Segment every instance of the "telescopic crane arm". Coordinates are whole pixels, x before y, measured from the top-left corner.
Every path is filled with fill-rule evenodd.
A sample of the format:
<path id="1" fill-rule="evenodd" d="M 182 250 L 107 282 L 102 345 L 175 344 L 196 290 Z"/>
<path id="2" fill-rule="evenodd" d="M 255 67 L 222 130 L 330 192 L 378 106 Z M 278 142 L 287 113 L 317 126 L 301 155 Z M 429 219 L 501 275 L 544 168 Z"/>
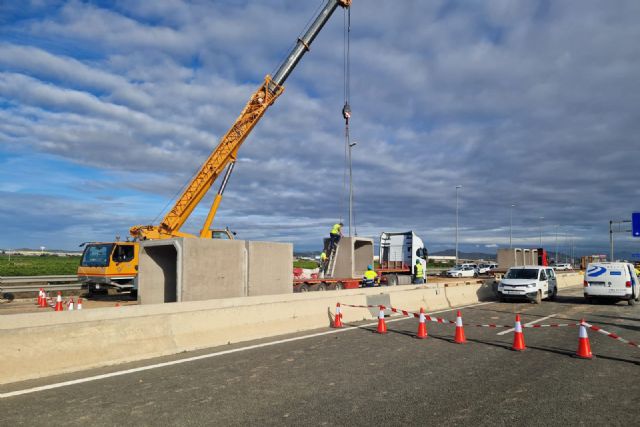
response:
<path id="1" fill-rule="evenodd" d="M 348 8 L 353 0 L 328 0 L 313 22 L 275 73 L 273 78 L 267 75 L 263 83 L 253 95 L 233 125 L 225 135 L 184 191 L 171 210 L 158 225 L 135 226 L 130 229 L 130 234 L 137 239 L 158 239 L 176 237 L 193 237 L 193 235 L 181 232 L 180 229 L 198 204 L 206 194 L 220 174 L 229 165 L 224 182 L 212 205 L 201 233 L 200 237 L 210 237 L 209 227 L 214 217 L 227 181 L 233 168 L 239 148 L 267 110 L 284 91 L 283 84 L 307 51 L 314 40 L 338 6 Z"/>

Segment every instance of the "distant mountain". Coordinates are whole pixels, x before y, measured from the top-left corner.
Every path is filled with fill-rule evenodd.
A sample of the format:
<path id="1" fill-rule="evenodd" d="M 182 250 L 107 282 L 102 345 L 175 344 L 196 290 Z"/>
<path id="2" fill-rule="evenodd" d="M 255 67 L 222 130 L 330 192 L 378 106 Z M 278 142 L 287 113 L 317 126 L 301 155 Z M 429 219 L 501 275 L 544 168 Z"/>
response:
<path id="1" fill-rule="evenodd" d="M 478 252 L 462 252 L 458 251 L 458 258 L 463 259 L 478 260 L 476 259 L 492 260 L 496 260 L 497 258 L 496 254 L 490 254 Z M 429 255 L 438 256 L 455 256 L 455 249 L 449 249 L 437 252 L 431 253 Z"/>

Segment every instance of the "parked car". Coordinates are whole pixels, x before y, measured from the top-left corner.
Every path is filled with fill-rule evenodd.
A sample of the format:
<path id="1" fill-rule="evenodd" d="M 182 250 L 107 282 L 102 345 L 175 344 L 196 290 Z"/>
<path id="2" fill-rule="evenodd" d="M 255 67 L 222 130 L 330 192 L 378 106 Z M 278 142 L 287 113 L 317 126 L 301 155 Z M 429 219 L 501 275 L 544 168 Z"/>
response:
<path id="1" fill-rule="evenodd" d="M 557 294 L 557 282 L 555 273 L 552 268 L 543 266 L 517 266 L 509 269 L 498 285 L 498 297 L 500 301 L 515 298 L 525 298 L 532 302 L 540 304 L 543 298 L 554 299 Z"/>
<path id="2" fill-rule="evenodd" d="M 600 262 L 598 263 L 589 263 L 585 272 L 584 279 L 584 298 L 590 303 L 597 299 L 607 299 L 617 301 L 622 300 L 626 300 L 630 306 L 640 299 L 640 287 L 639 280 L 634 270 L 633 265 L 629 263 L 613 262 Z"/>
<path id="3" fill-rule="evenodd" d="M 572 270 L 573 268 L 571 264 L 569 263 L 559 263 L 557 264 L 556 264 L 552 267 L 556 270 Z"/>
<path id="4" fill-rule="evenodd" d="M 460 265 L 462 266 L 457 266 L 447 271 L 445 274 L 450 277 L 477 277 L 478 274 L 475 268 L 470 266 L 464 266 Z"/>
<path id="5" fill-rule="evenodd" d="M 481 274 L 486 274 L 493 270 L 497 268 L 497 264 L 493 263 L 488 263 L 484 264 L 480 264 L 478 267 L 478 273 Z"/>

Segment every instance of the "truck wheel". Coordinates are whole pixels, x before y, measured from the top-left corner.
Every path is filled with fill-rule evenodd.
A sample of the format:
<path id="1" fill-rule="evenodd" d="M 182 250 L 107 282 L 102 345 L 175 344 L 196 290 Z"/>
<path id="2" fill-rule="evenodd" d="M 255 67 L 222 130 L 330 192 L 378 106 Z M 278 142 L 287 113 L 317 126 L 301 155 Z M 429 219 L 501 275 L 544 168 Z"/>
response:
<path id="1" fill-rule="evenodd" d="M 391 274 L 386 276 L 387 280 L 387 286 L 397 286 L 398 284 L 398 276 L 394 274 Z"/>
<path id="2" fill-rule="evenodd" d="M 326 291 L 327 289 L 327 284 L 323 282 L 319 284 L 317 288 L 317 291 Z"/>
<path id="3" fill-rule="evenodd" d="M 534 303 L 537 304 L 541 304 L 542 300 L 542 294 L 541 290 L 538 290 Z"/>
<path id="4" fill-rule="evenodd" d="M 335 289 L 337 290 L 341 290 L 344 289 L 344 284 L 341 282 L 337 282 L 335 285 Z"/>
<path id="5" fill-rule="evenodd" d="M 309 286 L 306 284 L 301 284 L 299 288 L 299 292 L 308 292 L 309 290 Z"/>

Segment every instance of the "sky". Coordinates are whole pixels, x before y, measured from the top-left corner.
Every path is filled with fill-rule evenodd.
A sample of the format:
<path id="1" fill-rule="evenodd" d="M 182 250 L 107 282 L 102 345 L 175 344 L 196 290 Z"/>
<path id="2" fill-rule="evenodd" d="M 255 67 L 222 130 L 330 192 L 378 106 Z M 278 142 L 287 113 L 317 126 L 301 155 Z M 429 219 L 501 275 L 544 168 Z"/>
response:
<path id="1" fill-rule="evenodd" d="M 420 1 L 352 0 L 350 46 L 351 81 L 350 92 L 354 198 L 355 228 L 359 236 L 377 237 L 383 231 L 415 230 L 432 252 L 454 247 L 456 228 L 456 185 L 462 185 L 458 192 L 458 226 L 460 250 L 490 252 L 509 245 L 510 229 L 513 247 L 544 247 L 567 252 L 572 241 L 577 254 L 609 252 L 609 220 L 630 220 L 632 211 L 640 211 L 640 24 L 640 2 L 633 0 L 519 0 Z M 80 242 L 124 238 L 133 224 L 158 224 L 176 196 L 224 135 L 267 73 L 273 73 L 324 0 L 64 1 L 0 1 L 0 222 L 0 248 L 41 247 L 75 250 Z M 286 82 L 284 92 L 245 141 L 213 226 L 232 228 L 241 239 L 293 242 L 297 251 L 319 249 L 333 222 L 348 219 L 345 185 L 344 88 L 344 11 L 339 8 Z M 182 230 L 195 233 L 200 228 L 219 184 L 215 185 Z M 640 240 L 624 232 L 615 234 L 616 253 L 621 257 L 640 252 Z"/>

